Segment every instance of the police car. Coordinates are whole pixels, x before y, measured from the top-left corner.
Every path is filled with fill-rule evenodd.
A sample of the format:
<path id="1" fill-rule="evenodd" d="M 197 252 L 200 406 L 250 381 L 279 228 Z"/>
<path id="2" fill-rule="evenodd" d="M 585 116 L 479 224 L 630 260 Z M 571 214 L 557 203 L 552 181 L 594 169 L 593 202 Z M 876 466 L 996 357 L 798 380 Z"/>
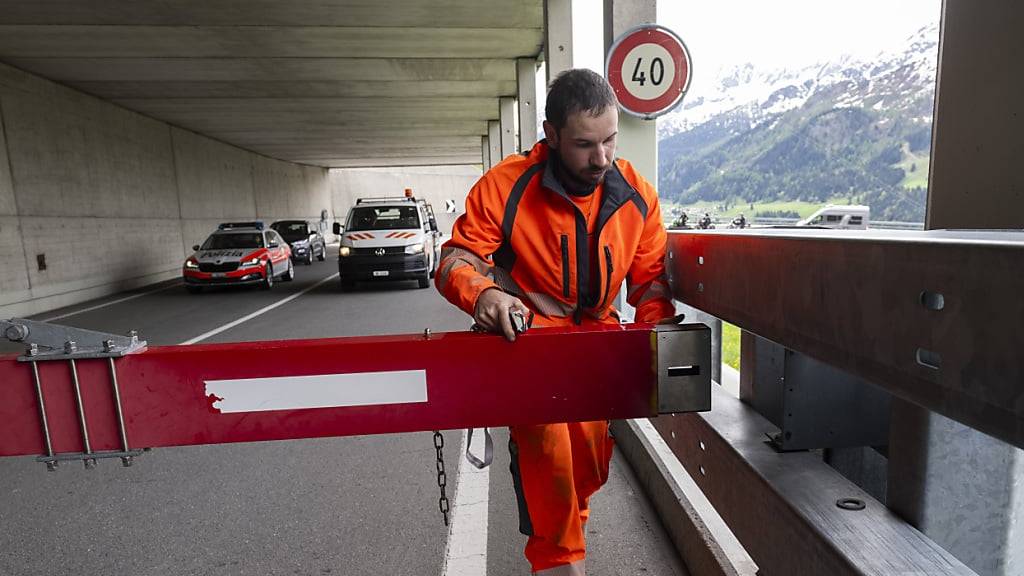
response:
<path id="1" fill-rule="evenodd" d="M 349 289 L 358 281 L 395 280 L 416 280 L 420 288 L 427 288 L 437 266 L 441 234 L 438 230 L 431 206 L 423 200 L 408 195 L 404 197 L 378 198 L 360 198 L 350 210 L 344 228 L 337 222 L 333 228 L 334 233 L 341 236 L 338 263 L 342 290 Z"/>
<path id="2" fill-rule="evenodd" d="M 276 231 L 265 228 L 261 221 L 249 222 L 234 222 L 220 224 L 217 231 L 210 235 L 202 245 L 193 246 L 194 253 L 183 264 L 183 279 L 187 290 L 192 293 L 198 293 L 206 286 L 245 285 L 259 285 L 265 289 L 271 289 L 277 277 L 288 282 L 294 278 L 294 270 L 290 257 L 291 253 L 289 246 Z"/>

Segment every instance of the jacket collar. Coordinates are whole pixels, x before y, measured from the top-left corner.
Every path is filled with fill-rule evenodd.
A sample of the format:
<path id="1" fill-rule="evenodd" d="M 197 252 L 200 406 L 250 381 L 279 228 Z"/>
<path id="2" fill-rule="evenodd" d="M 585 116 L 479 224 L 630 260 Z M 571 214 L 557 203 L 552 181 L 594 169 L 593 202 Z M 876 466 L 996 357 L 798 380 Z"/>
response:
<path id="1" fill-rule="evenodd" d="M 638 191 L 629 183 L 621 172 L 617 162 L 613 161 L 612 166 L 599 186 L 602 188 L 601 203 L 598 216 L 597 229 L 598 233 L 619 207 L 639 195 Z M 535 144 L 529 153 L 529 157 L 545 164 L 541 185 L 553 192 L 569 200 L 569 195 L 554 173 L 553 163 L 559 161 L 548 144 L 546 138 Z"/>

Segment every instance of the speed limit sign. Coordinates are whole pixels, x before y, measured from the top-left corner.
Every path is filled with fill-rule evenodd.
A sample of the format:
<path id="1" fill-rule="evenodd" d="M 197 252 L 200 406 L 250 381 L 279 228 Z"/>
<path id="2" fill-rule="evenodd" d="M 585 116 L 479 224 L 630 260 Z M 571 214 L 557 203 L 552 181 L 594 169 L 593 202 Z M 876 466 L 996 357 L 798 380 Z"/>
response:
<path id="1" fill-rule="evenodd" d="M 631 114 L 647 119 L 652 119 L 673 109 L 682 99 L 688 89 L 691 76 L 691 63 L 689 53 L 681 39 L 669 29 L 659 25 L 649 24 L 632 29 L 618 38 L 607 54 L 605 74 L 616 95 L 623 110 Z"/>

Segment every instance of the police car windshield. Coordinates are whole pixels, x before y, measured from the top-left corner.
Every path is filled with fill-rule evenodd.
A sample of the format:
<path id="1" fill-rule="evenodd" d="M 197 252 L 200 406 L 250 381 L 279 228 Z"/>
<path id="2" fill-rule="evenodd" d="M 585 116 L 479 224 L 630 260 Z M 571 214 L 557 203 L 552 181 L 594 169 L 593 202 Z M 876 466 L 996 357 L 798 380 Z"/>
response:
<path id="1" fill-rule="evenodd" d="M 283 238 L 287 242 L 294 242 L 308 239 L 308 232 L 306 223 L 302 222 L 297 223 L 279 224 L 273 227 Z"/>
<path id="2" fill-rule="evenodd" d="M 413 206 L 381 206 L 379 207 L 358 207 L 353 209 L 346 231 L 405 229 L 414 229 L 420 227 L 417 208 Z"/>
<path id="3" fill-rule="evenodd" d="M 206 241 L 201 248 L 201 250 L 238 249 L 249 248 L 260 248 L 264 246 L 263 238 L 263 234 L 258 232 L 251 233 L 242 233 L 212 234 Z"/>

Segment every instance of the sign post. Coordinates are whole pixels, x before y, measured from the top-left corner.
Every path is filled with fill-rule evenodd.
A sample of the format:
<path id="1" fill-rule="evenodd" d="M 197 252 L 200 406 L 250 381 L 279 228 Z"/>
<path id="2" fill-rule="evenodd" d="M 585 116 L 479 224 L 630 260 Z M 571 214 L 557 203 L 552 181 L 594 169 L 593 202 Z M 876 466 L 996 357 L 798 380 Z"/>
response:
<path id="1" fill-rule="evenodd" d="M 689 87 L 692 67 L 689 52 L 680 38 L 668 28 L 654 24 L 648 24 L 631 29 L 618 38 L 611 47 L 606 58 L 605 75 L 616 94 L 622 109 L 632 115 L 649 120 L 668 112 L 680 103 Z"/>

